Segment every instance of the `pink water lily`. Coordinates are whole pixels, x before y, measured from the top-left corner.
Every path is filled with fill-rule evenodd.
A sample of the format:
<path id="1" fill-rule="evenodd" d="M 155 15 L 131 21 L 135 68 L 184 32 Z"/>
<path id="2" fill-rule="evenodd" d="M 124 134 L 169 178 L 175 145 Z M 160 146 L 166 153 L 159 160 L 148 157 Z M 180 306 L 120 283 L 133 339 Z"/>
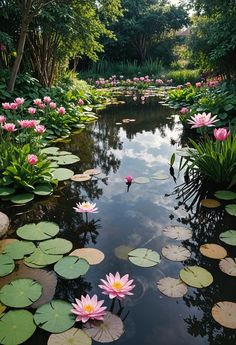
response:
<path id="1" fill-rule="evenodd" d="M 205 112 L 203 113 L 195 114 L 195 115 L 191 117 L 188 121 L 188 123 L 192 125 L 191 128 L 209 127 L 215 126 L 214 125 L 214 123 L 218 121 L 220 121 L 218 120 L 216 115 L 212 117 L 212 114 L 210 113 L 206 114 Z"/>
<path id="2" fill-rule="evenodd" d="M 18 129 L 15 128 L 15 124 L 11 123 L 6 123 L 1 127 L 8 132 L 14 132 Z"/>
<path id="3" fill-rule="evenodd" d="M 61 106 L 61 107 L 57 109 L 57 110 L 60 115 L 64 115 L 66 111 L 65 112 L 65 108 Z"/>
<path id="4" fill-rule="evenodd" d="M 181 108 L 180 112 L 181 114 L 185 114 L 189 112 L 189 111 L 187 107 L 182 107 L 184 108 Z"/>
<path id="5" fill-rule="evenodd" d="M 45 103 L 49 104 L 51 102 L 51 98 L 49 96 L 45 96 L 43 99 Z"/>
<path id="6" fill-rule="evenodd" d="M 13 110 L 17 110 L 18 106 L 18 104 L 14 102 L 10 104 L 10 109 Z"/>
<path id="7" fill-rule="evenodd" d="M 36 99 L 33 101 L 34 105 L 40 106 L 38 105 L 42 104 L 42 100 L 40 99 Z"/>
<path id="8" fill-rule="evenodd" d="M 10 110 L 11 108 L 11 107 L 10 103 L 6 102 L 1 104 L 3 105 L 2 106 L 4 110 Z"/>
<path id="9" fill-rule="evenodd" d="M 31 107 L 29 109 L 28 107 L 28 112 L 31 116 L 32 115 L 36 113 L 36 108 Z"/>
<path id="10" fill-rule="evenodd" d="M 24 98 L 21 98 L 19 97 L 15 99 L 15 103 L 19 105 L 22 105 L 24 102 L 25 101 Z"/>
<path id="11" fill-rule="evenodd" d="M 84 202 L 80 203 L 76 203 L 76 207 L 73 207 L 76 212 L 81 213 L 98 213 L 98 208 L 96 207 L 96 203 Z"/>
<path id="12" fill-rule="evenodd" d="M 37 164 L 38 160 L 38 159 L 37 155 L 31 154 L 30 153 L 27 157 L 27 161 L 30 165 L 34 165 Z"/>
<path id="13" fill-rule="evenodd" d="M 0 124 L 2 124 L 6 122 L 6 117 L 2 115 L 0 115 Z"/>
<path id="14" fill-rule="evenodd" d="M 125 179 L 126 183 L 132 183 L 133 179 L 134 178 L 130 175 L 126 176 Z"/>
<path id="15" fill-rule="evenodd" d="M 214 136 L 216 140 L 220 141 L 224 141 L 229 137 L 230 133 L 231 132 L 226 130 L 228 129 L 224 128 L 215 128 L 214 131 Z"/>
<path id="16" fill-rule="evenodd" d="M 55 102 L 50 102 L 49 105 L 50 109 L 56 109 L 57 105 Z"/>
<path id="17" fill-rule="evenodd" d="M 43 134 L 44 133 L 46 129 L 45 130 L 45 126 L 41 125 L 37 125 L 34 130 L 37 134 Z"/>
<path id="18" fill-rule="evenodd" d="M 89 319 L 98 320 L 103 320 L 105 313 L 106 315 L 105 309 L 106 311 L 107 307 L 102 307 L 104 300 L 98 301 L 97 296 L 98 295 L 94 295 L 91 299 L 88 294 L 86 297 L 82 296 L 81 295 L 81 300 L 79 299 L 75 299 L 76 303 L 72 303 L 73 308 L 71 312 L 76 315 L 76 321 L 81 321 L 84 323 L 88 321 Z"/>
<path id="19" fill-rule="evenodd" d="M 98 286 L 103 290 L 102 293 L 109 296 L 110 299 L 116 298 L 121 299 L 125 298 L 126 295 L 133 295 L 132 291 L 136 285 L 132 285 L 133 281 L 133 279 L 129 280 L 129 275 L 127 274 L 122 277 L 121 277 L 119 273 L 117 272 L 114 277 L 113 273 L 109 273 L 106 277 L 107 280 L 101 279 L 102 285 Z"/>

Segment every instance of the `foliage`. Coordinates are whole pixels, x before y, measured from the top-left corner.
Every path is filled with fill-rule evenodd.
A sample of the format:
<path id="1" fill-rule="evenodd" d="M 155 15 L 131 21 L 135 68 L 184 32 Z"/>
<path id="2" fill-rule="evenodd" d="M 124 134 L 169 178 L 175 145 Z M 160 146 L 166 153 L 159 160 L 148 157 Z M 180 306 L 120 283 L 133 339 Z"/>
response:
<path id="1" fill-rule="evenodd" d="M 181 70 L 172 70 L 167 73 L 166 76 L 167 79 L 172 79 L 175 85 L 183 84 L 187 82 L 195 83 L 195 82 L 199 81 L 200 75 L 200 74 L 199 70 L 179 69 Z"/>

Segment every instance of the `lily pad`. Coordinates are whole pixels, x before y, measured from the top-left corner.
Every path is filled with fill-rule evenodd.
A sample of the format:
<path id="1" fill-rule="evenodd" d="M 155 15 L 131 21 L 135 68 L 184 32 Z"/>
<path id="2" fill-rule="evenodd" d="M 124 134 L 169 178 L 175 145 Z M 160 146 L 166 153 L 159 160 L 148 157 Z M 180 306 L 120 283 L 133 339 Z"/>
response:
<path id="1" fill-rule="evenodd" d="M 62 255 L 53 255 L 44 253 L 40 248 L 37 248 L 34 252 L 34 253 L 29 256 L 30 257 L 25 258 L 24 262 L 27 266 L 35 268 L 42 268 L 46 266 L 50 265 L 58 261 L 62 258 Z"/>
<path id="2" fill-rule="evenodd" d="M 153 173 L 152 179 L 159 180 L 165 180 L 170 178 L 170 176 L 166 174 L 162 173 L 158 173 L 158 172 L 154 174 Z"/>
<path id="3" fill-rule="evenodd" d="M 71 311 L 71 304 L 61 300 L 54 300 L 49 303 L 43 305 L 38 308 L 34 316 L 34 320 L 36 324 L 41 328 L 49 332 L 54 333 L 60 333 L 65 331 L 69 329 L 73 326 L 75 322 L 75 318 Z"/>
<path id="4" fill-rule="evenodd" d="M 224 327 L 232 329 L 236 329 L 236 303 L 227 301 L 223 301 L 216 303 L 213 307 L 211 312 L 214 319 L 217 322 Z"/>
<path id="5" fill-rule="evenodd" d="M 57 147 L 48 147 L 43 149 L 42 148 L 41 153 L 44 153 L 48 155 L 57 155 L 59 150 L 59 148 Z"/>
<path id="6" fill-rule="evenodd" d="M 76 163 L 76 162 L 80 161 L 80 158 L 78 156 L 74 155 L 66 155 L 62 156 L 58 156 L 57 159 L 57 163 L 60 165 L 67 165 Z"/>
<path id="7" fill-rule="evenodd" d="M 12 259 L 17 260 L 21 259 L 26 255 L 28 255 L 34 252 L 36 248 L 33 242 L 25 241 L 21 241 L 17 240 L 7 245 L 4 250 L 4 254 L 6 254 L 12 258 Z"/>
<path id="8" fill-rule="evenodd" d="M 20 237 L 27 240 L 38 241 L 49 239 L 55 236 L 56 236 L 59 231 L 59 227 L 56 223 L 50 222 L 41 222 L 36 224 L 34 223 L 27 224 L 17 229 L 16 234 Z"/>
<path id="9" fill-rule="evenodd" d="M 7 307 L 0 302 L 0 319 L 3 315 L 3 314 Z"/>
<path id="10" fill-rule="evenodd" d="M 57 179 L 58 181 L 62 181 L 70 179 L 74 174 L 74 172 L 72 170 L 64 168 L 58 168 L 53 171 L 53 175 L 54 179 Z"/>
<path id="11" fill-rule="evenodd" d="M 222 204 L 218 201 L 213 199 L 205 199 L 201 200 L 200 204 L 205 207 L 208 208 L 216 208 L 220 206 Z"/>
<path id="12" fill-rule="evenodd" d="M 9 274 L 14 270 L 15 266 L 14 261 L 10 256 L 6 255 L 0 254 L 0 277 L 1 277 L 5 276 Z"/>
<path id="13" fill-rule="evenodd" d="M 34 194 L 42 196 L 46 196 L 51 194 L 53 192 L 53 188 L 49 185 L 39 185 L 34 189 L 33 193 L 34 191 Z"/>
<path id="14" fill-rule="evenodd" d="M 3 253 L 4 250 L 7 245 L 9 244 L 17 241 L 17 239 L 2 239 L 4 240 L 0 240 L 0 253 Z"/>
<path id="15" fill-rule="evenodd" d="M 91 176 L 90 175 L 80 174 L 75 174 L 77 175 L 73 175 L 71 178 L 72 181 L 78 182 L 82 182 L 87 181 L 91 179 Z"/>
<path id="16" fill-rule="evenodd" d="M 138 177 L 134 179 L 133 182 L 139 184 L 146 184 L 150 182 L 150 179 L 146 177 Z"/>
<path id="17" fill-rule="evenodd" d="M 188 259 L 189 257 L 190 259 L 191 254 L 189 250 L 182 246 L 174 245 L 166 245 L 166 246 L 162 248 L 162 255 L 168 259 L 174 261 L 183 261 Z"/>
<path id="18" fill-rule="evenodd" d="M 36 324 L 35 326 L 33 319 L 33 315 L 29 311 L 23 310 L 16 310 L 12 311 L 8 311 L 0 320 L 0 343 L 4 345 L 16 345 L 20 344 L 24 342 L 32 336 L 36 329 Z"/>
<path id="19" fill-rule="evenodd" d="M 219 237 L 221 241 L 227 244 L 234 246 L 236 246 L 236 230 L 228 230 L 228 231 L 221 233 Z"/>
<path id="20" fill-rule="evenodd" d="M 29 202 L 33 200 L 34 198 L 34 194 L 30 193 L 26 193 L 22 194 L 17 194 L 13 195 L 10 199 L 10 201 L 16 204 L 24 204 Z"/>
<path id="21" fill-rule="evenodd" d="M 160 279 L 157 284 L 157 288 L 165 295 L 169 297 L 172 297 L 176 298 L 184 296 L 187 292 L 187 286 L 179 279 L 177 279 L 169 277 L 165 277 L 165 278 Z"/>
<path id="22" fill-rule="evenodd" d="M 7 196 L 12 194 L 16 191 L 15 190 L 14 188 L 6 187 L 1 187 L 0 190 L 0 197 Z"/>
<path id="23" fill-rule="evenodd" d="M 30 279 L 17 279 L 6 285 L 0 290 L 0 299 L 2 303 L 10 307 L 18 308 L 22 308 L 26 307 L 30 305 L 37 300 L 41 296 L 42 292 L 42 287 L 39 283 L 34 280 Z"/>
<path id="24" fill-rule="evenodd" d="M 93 248 L 79 248 L 70 253 L 70 256 L 77 256 L 77 257 L 85 259 L 90 265 L 95 265 L 100 263 L 104 260 L 104 256 L 105 257 L 103 252 L 97 249 Z"/>
<path id="25" fill-rule="evenodd" d="M 129 259 L 132 263 L 138 266 L 143 267 L 150 267 L 154 266 L 159 263 L 160 263 L 160 256 L 157 252 L 147 248 L 138 248 L 133 250 L 128 253 Z"/>
<path id="26" fill-rule="evenodd" d="M 69 256 L 63 258 L 56 263 L 54 267 L 55 272 L 60 276 L 66 279 L 75 279 L 82 275 L 83 275 L 87 272 L 89 268 L 89 264 L 86 260 L 78 258 L 77 256 Z"/>
<path id="27" fill-rule="evenodd" d="M 90 321 L 85 324 L 83 329 L 87 335 L 93 339 L 98 342 L 105 343 L 111 342 L 116 340 L 119 339 L 124 332 L 124 328 L 122 320 L 117 316 L 108 312 L 107 312 L 105 316 L 103 321 Z"/>
<path id="28" fill-rule="evenodd" d="M 178 240 L 187 240 L 192 238 L 192 231 L 189 229 L 184 227 L 178 226 L 167 226 L 163 231 L 164 235 L 170 238 Z"/>
<path id="29" fill-rule="evenodd" d="M 53 239 L 41 242 L 39 245 L 39 247 L 44 253 L 49 254 L 64 254 L 70 252 L 73 246 L 73 245 L 70 241 L 60 238 L 55 238 L 57 239 Z"/>
<path id="30" fill-rule="evenodd" d="M 233 216 L 236 216 L 236 204 L 230 204 L 226 206 L 225 209 L 227 213 Z"/>
<path id="31" fill-rule="evenodd" d="M 99 169 L 93 168 L 95 169 L 89 169 L 83 172 L 83 174 L 88 175 L 97 175 L 101 173 L 101 170 Z"/>
<path id="32" fill-rule="evenodd" d="M 212 243 L 208 243 L 200 246 L 200 250 L 201 254 L 209 258 L 216 259 L 221 259 L 226 257 L 227 255 L 227 251 L 221 246 L 217 244 Z"/>
<path id="33" fill-rule="evenodd" d="M 218 199 L 225 200 L 232 200 L 236 199 L 236 193 L 231 191 L 223 190 L 219 191 L 218 191 L 214 194 Z"/>
<path id="34" fill-rule="evenodd" d="M 209 286 L 213 281 L 213 277 L 210 272 L 203 268 L 198 266 L 189 266 L 182 269 L 181 269 L 180 273 L 180 277 L 183 282 L 190 286 L 198 288 L 201 288 Z"/>
<path id="35" fill-rule="evenodd" d="M 116 257 L 120 259 L 125 260 L 127 261 L 128 259 L 128 253 L 132 251 L 134 248 L 130 246 L 125 245 L 121 245 L 121 246 L 116 247 L 114 251 Z"/>
<path id="36" fill-rule="evenodd" d="M 92 340 L 83 330 L 76 328 L 72 328 L 60 334 L 51 334 L 48 340 L 47 345 L 90 345 L 92 344 Z"/>
<path id="37" fill-rule="evenodd" d="M 232 258 L 228 257 L 221 260 L 220 261 L 219 266 L 222 272 L 223 272 L 231 276 L 236 276 L 236 258 Z"/>

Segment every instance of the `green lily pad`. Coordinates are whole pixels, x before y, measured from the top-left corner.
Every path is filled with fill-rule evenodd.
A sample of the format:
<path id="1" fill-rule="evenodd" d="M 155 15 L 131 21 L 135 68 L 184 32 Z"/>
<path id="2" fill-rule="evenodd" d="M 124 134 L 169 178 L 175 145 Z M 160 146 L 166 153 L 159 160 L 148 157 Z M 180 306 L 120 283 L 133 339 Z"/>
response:
<path id="1" fill-rule="evenodd" d="M 227 213 L 233 216 L 236 216 L 236 204 L 230 204 L 226 206 L 225 209 Z"/>
<path id="2" fill-rule="evenodd" d="M 57 154 L 58 156 L 71 155 L 71 152 L 67 151 L 58 151 Z"/>
<path id="3" fill-rule="evenodd" d="M 59 150 L 59 148 L 57 147 L 48 147 L 43 149 L 42 148 L 41 153 L 44 153 L 48 155 L 57 155 Z"/>
<path id="4" fill-rule="evenodd" d="M 33 319 L 33 315 L 29 311 L 23 310 L 13 310 L 15 311 L 10 311 L 5 314 L 0 320 L 0 343 L 4 345 L 16 345 L 20 344 L 24 342 L 32 336 L 36 329 L 36 324 L 35 326 Z"/>
<path id="5" fill-rule="evenodd" d="M 0 277 L 1 277 L 5 276 L 9 274 L 14 270 L 15 266 L 14 261 L 10 256 L 2 254 L 0 254 Z"/>
<path id="6" fill-rule="evenodd" d="M 34 223 L 27 224 L 17 229 L 16 234 L 20 237 L 27 240 L 39 241 L 49 239 L 55 236 L 56 236 L 59 231 L 59 226 L 56 224 L 52 222 L 41 222 L 36 224 Z"/>
<path id="7" fill-rule="evenodd" d="M 160 263 L 160 256 L 157 252 L 147 248 L 138 248 L 133 250 L 128 253 L 129 259 L 132 263 L 138 266 L 143 267 L 150 267 L 154 266 L 159 263 Z"/>
<path id="8" fill-rule="evenodd" d="M 1 187 L 0 190 L 0 197 L 7 196 L 12 194 L 16 191 L 15 190 L 14 188 L 6 187 Z"/>
<path id="9" fill-rule="evenodd" d="M 171 177 L 167 174 L 163 173 L 158 173 L 158 172 L 154 174 L 153 173 L 152 179 L 159 180 L 165 180 L 170 178 Z"/>
<path id="10" fill-rule="evenodd" d="M 74 327 L 62 333 L 58 334 L 51 334 L 48 340 L 48 341 L 47 345 L 91 345 L 92 343 L 92 339 L 82 330 Z"/>
<path id="11" fill-rule="evenodd" d="M 17 260 L 21 259 L 26 255 L 28 255 L 34 252 L 36 248 L 33 242 L 25 241 L 21 241 L 17 240 L 7 245 L 4 250 L 4 254 L 6 254 L 12 258 L 12 259 Z"/>
<path id="12" fill-rule="evenodd" d="M 74 172 L 72 170 L 64 168 L 58 168 L 53 171 L 53 175 L 54 179 L 57 179 L 58 181 L 62 181 L 70 179 L 74 174 Z"/>
<path id="13" fill-rule="evenodd" d="M 41 328 L 52 333 L 60 333 L 65 331 L 69 329 L 74 325 L 75 321 L 75 316 L 71 312 L 71 308 L 72 308 L 71 304 L 61 300 L 53 300 L 51 302 L 41 306 L 37 309 L 34 318 L 35 323 Z"/>
<path id="14" fill-rule="evenodd" d="M 42 293 L 42 287 L 39 283 L 34 280 L 30 279 L 17 279 L 6 285 L 0 290 L 0 299 L 2 303 L 10 307 L 17 308 L 22 308 L 26 307 L 30 305 L 37 300 L 38 300 Z"/>
<path id="15" fill-rule="evenodd" d="M 55 238 L 57 239 L 53 239 L 41 242 L 39 245 L 39 247 L 44 253 L 49 254 L 64 254 L 70 252 L 73 246 L 73 245 L 70 241 L 60 238 Z"/>
<path id="16" fill-rule="evenodd" d="M 34 191 L 34 194 L 42 196 L 46 196 L 51 194 L 53 192 L 53 188 L 49 185 L 39 185 L 34 189 L 33 193 Z"/>
<path id="17" fill-rule="evenodd" d="M 114 251 L 116 257 L 120 259 L 125 260 L 127 261 L 128 259 L 128 253 L 132 251 L 134 248 L 130 246 L 126 245 L 121 245 L 117 247 L 116 247 Z"/>
<path id="18" fill-rule="evenodd" d="M 62 257 L 62 255 L 52 255 L 44 253 L 40 248 L 37 248 L 34 252 L 34 253 L 29 256 L 30 257 L 25 258 L 24 262 L 26 266 L 37 268 L 41 268 L 54 263 L 61 259 Z"/>
<path id="19" fill-rule="evenodd" d="M 89 266 L 88 262 L 84 259 L 79 258 L 75 256 L 69 256 L 63 258 L 54 265 L 54 269 L 57 274 L 62 277 L 66 279 L 75 279 L 82 275 L 83 275 L 88 271 L 89 267 Z"/>
<path id="20" fill-rule="evenodd" d="M 133 182 L 139 184 L 146 184 L 150 182 L 150 179 L 146 177 L 138 177 L 134 179 Z"/>
<path id="21" fill-rule="evenodd" d="M 221 241 L 227 244 L 234 246 L 236 246 L 236 230 L 228 230 L 228 231 L 221 233 L 219 237 Z"/>
<path id="22" fill-rule="evenodd" d="M 214 194 L 218 199 L 227 200 L 232 200 L 236 199 L 236 194 L 235 192 L 224 190 L 220 190 L 222 191 L 218 191 Z"/>
<path id="23" fill-rule="evenodd" d="M 181 269 L 180 273 L 180 277 L 183 282 L 190 286 L 198 288 L 201 288 L 209 286 L 213 281 L 213 277 L 210 272 L 203 268 L 198 266 L 189 266 L 182 269 Z"/>
<path id="24" fill-rule="evenodd" d="M 34 198 L 34 194 L 30 193 L 26 193 L 22 194 L 18 194 L 14 195 L 10 198 L 10 201 L 16 204 L 24 204 L 29 202 L 33 200 Z"/>
<path id="25" fill-rule="evenodd" d="M 7 307 L 0 302 L 0 319 L 3 315 L 3 314 Z"/>
<path id="26" fill-rule="evenodd" d="M 80 159 L 78 156 L 74 155 L 66 155 L 64 156 L 58 156 L 57 159 L 57 163 L 60 165 L 66 165 L 73 164 L 81 160 Z"/>

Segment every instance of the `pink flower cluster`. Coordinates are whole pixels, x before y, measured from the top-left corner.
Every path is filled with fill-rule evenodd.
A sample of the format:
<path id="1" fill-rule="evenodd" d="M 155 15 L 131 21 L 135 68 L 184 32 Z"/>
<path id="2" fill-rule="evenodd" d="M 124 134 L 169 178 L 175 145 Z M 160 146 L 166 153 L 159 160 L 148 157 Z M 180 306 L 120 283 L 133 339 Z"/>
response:
<path id="1" fill-rule="evenodd" d="M 36 99 L 33 101 L 34 105 L 43 110 L 44 109 L 48 106 L 51 110 L 55 110 L 57 108 L 57 104 L 51 100 L 52 99 L 48 96 L 44 96 L 43 99 Z M 65 108 L 61 106 L 57 110 L 58 114 L 63 115 L 67 112 L 66 111 Z M 31 109 L 35 109 L 33 108 L 28 108 Z"/>
<path id="2" fill-rule="evenodd" d="M 38 121 L 36 120 L 19 120 L 17 121 L 18 123 L 21 127 L 22 128 L 36 128 L 37 124 L 38 126 Z"/>
<path id="3" fill-rule="evenodd" d="M 225 141 L 230 135 L 230 131 L 226 131 L 228 130 L 225 128 L 215 128 L 214 131 L 214 136 L 217 141 Z"/>
<path id="4" fill-rule="evenodd" d="M 129 78 L 125 80 L 123 78 L 125 77 L 121 76 L 117 77 L 118 76 L 114 75 L 108 78 L 109 79 L 100 78 L 95 81 L 95 85 L 98 86 L 112 86 L 128 84 L 132 85 L 136 85 L 142 83 L 151 84 L 155 84 L 159 86 L 163 85 L 164 83 L 163 79 L 160 78 L 158 79 L 149 78 L 151 77 L 148 75 L 144 76 L 134 77 L 131 79 L 129 79 Z M 171 85 L 173 82 L 173 80 L 171 79 L 167 81 L 167 84 Z"/>

